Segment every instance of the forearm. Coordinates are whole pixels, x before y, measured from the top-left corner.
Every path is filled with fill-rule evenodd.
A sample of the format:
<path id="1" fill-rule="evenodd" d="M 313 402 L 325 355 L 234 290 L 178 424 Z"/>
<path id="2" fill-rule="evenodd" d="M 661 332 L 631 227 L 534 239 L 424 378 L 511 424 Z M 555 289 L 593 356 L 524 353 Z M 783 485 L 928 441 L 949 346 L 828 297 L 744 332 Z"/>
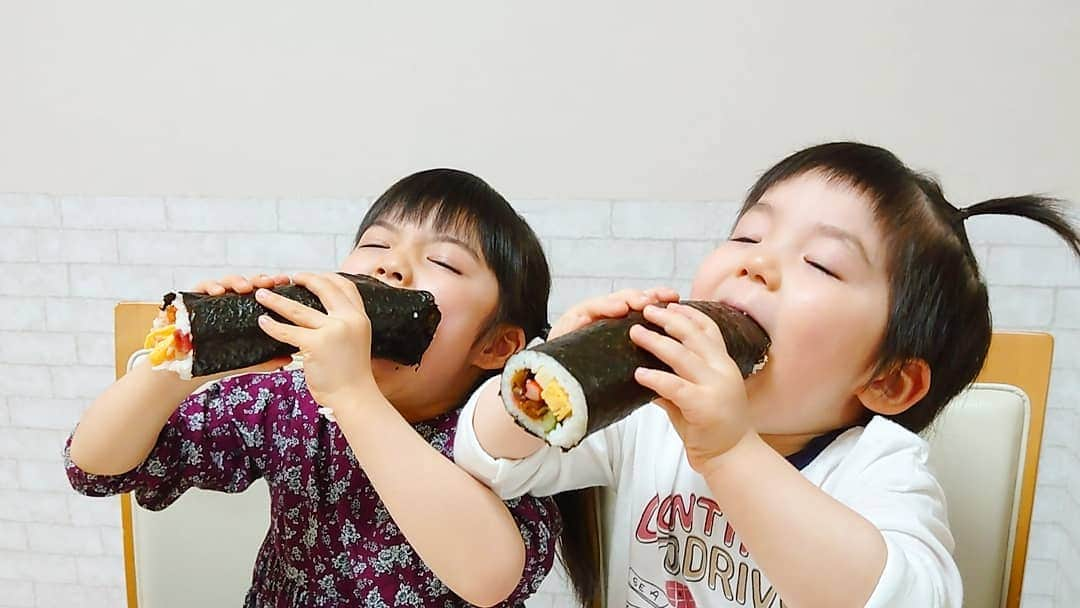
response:
<path id="1" fill-rule="evenodd" d="M 495 458 L 504 458 L 517 459 L 524 458 L 534 453 L 544 445 L 544 441 L 523 430 L 506 410 L 499 395 L 499 386 L 496 381 L 485 385 L 478 397 L 472 422 L 477 439 L 484 451 Z"/>
<path id="2" fill-rule="evenodd" d="M 335 407 L 335 416 L 358 461 L 393 518 L 414 549 L 436 576 L 462 598 L 476 605 L 492 605 L 506 598 L 516 586 L 522 575 L 525 562 L 525 549 L 518 527 L 505 505 L 490 491 L 429 445 L 381 395 L 376 395 L 377 403 L 365 403 L 363 407 Z"/>
<path id="3" fill-rule="evenodd" d="M 835 607 L 865 605 L 877 584 L 885 565 L 886 545 L 880 531 L 870 522 L 811 483 L 752 432 L 728 452 L 716 459 L 705 473 L 707 483 L 753 557 L 789 605 Z"/>
<path id="4" fill-rule="evenodd" d="M 199 381 L 183 381 L 174 373 L 153 371 L 145 360 L 105 390 L 83 414 L 71 442 L 70 455 L 75 465 L 89 473 L 101 475 L 117 475 L 131 470 L 143 462 L 152 449 L 164 425 L 180 403 L 200 385 Z"/>

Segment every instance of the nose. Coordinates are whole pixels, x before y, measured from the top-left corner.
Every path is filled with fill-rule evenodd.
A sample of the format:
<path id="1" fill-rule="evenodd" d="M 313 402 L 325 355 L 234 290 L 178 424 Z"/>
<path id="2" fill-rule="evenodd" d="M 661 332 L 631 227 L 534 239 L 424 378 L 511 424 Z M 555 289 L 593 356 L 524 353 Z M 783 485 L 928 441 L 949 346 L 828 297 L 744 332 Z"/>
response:
<path id="1" fill-rule="evenodd" d="M 781 282 L 781 273 L 776 258 L 759 247 L 748 253 L 737 269 L 737 278 L 745 278 L 759 283 L 770 291 L 779 289 Z"/>
<path id="2" fill-rule="evenodd" d="M 408 262 L 399 254 L 390 253 L 381 257 L 376 266 L 375 271 L 375 276 L 387 283 L 403 287 L 407 287 L 412 283 L 413 277 L 412 271 Z"/>

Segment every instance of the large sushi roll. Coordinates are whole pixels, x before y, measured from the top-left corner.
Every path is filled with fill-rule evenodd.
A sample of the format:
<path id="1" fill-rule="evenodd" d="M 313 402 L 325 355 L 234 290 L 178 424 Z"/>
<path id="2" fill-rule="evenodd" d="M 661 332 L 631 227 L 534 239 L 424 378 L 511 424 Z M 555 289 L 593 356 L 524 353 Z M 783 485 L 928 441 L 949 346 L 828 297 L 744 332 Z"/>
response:
<path id="1" fill-rule="evenodd" d="M 290 322 L 259 304 L 252 295 L 231 293 L 217 296 L 187 292 L 171 292 L 164 296 L 161 310 L 143 346 L 151 351 L 148 356 L 154 368 L 174 371 L 184 379 L 243 368 L 296 352 L 296 347 L 271 338 L 258 325 L 258 316 L 266 314 L 286 324 Z M 372 357 L 392 360 L 407 365 L 418 365 L 436 330 L 441 314 L 431 292 L 393 287 L 369 276 L 338 273 L 354 282 L 361 296 L 372 327 Z M 276 293 L 322 312 L 326 309 L 315 294 L 300 285 L 284 285 L 271 289 Z"/>
<path id="2" fill-rule="evenodd" d="M 654 399 L 655 393 L 637 383 L 633 375 L 636 368 L 645 367 L 670 371 L 669 367 L 631 341 L 628 330 L 638 323 L 658 332 L 664 331 L 645 319 L 641 313 L 635 312 L 624 318 L 603 320 L 545 343 L 518 353 L 508 360 L 501 377 L 501 394 L 505 407 L 521 427 L 552 445 L 567 449 L 574 447 L 586 436 L 625 417 L 638 407 Z M 688 301 L 683 303 L 703 312 L 716 322 L 724 337 L 727 349 L 745 378 L 765 365 L 770 338 L 751 317 L 736 309 L 716 302 Z"/>

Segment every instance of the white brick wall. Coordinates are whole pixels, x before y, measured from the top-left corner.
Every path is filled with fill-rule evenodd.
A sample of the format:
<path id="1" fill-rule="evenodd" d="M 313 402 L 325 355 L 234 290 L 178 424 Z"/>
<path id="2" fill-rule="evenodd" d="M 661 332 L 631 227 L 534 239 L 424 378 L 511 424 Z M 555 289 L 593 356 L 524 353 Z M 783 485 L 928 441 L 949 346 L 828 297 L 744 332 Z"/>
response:
<path id="1" fill-rule="evenodd" d="M 276 230 L 278 222 L 274 201 L 258 200 L 232 200 L 228 201 L 187 198 L 168 198 L 166 202 L 167 225 L 158 223 L 159 229 L 167 229 L 175 231 L 203 231 L 229 234 L 237 232 L 272 232 Z M 148 225 L 139 228 L 152 229 Z"/>
<path id="2" fill-rule="evenodd" d="M 149 230 L 157 226 L 163 226 L 165 217 L 164 204 L 163 199 L 155 199 L 124 197 L 62 197 L 59 201 L 62 220 L 64 228 L 124 229 Z"/>
<path id="3" fill-rule="evenodd" d="M 18 296 L 0 296 L 0 310 L 7 312 L 16 310 L 20 313 L 16 315 L 0 315 L 7 318 L 0 318 L 0 330 L 41 330 L 45 328 L 45 302 L 44 298 Z"/>
<path id="4" fill-rule="evenodd" d="M 278 202 L 277 228 L 282 232 L 297 232 L 321 234 L 342 234 L 352 238 L 359 223 L 359 219 L 366 213 L 371 201 L 364 199 L 341 200 L 337 199 L 306 199 L 302 200 L 282 200 Z"/>
<path id="5" fill-rule="evenodd" d="M 235 265 L 253 266 L 262 263 L 277 267 L 288 266 L 306 268 L 325 268 L 333 265 L 335 252 L 335 237 L 330 235 L 296 234 L 235 234 L 228 237 L 227 246 L 228 264 Z"/>
<path id="6" fill-rule="evenodd" d="M 163 266 L 175 265 L 178 260 L 183 260 L 185 264 L 207 266 L 221 265 L 226 263 L 226 238 L 224 234 L 206 233 L 190 233 L 170 231 L 141 231 L 139 232 L 122 232 L 118 233 L 119 262 L 123 264 L 147 264 Z"/>
<path id="7" fill-rule="evenodd" d="M 533 200 L 516 202 L 515 208 L 525 218 L 536 233 L 542 237 L 602 238 L 611 236 L 611 221 L 612 205 L 608 202 L 574 201 L 540 201 Z"/>
<path id="8" fill-rule="evenodd" d="M 118 500 L 78 497 L 66 487 L 59 455 L 65 436 L 83 409 L 112 379 L 112 306 L 117 299 L 154 299 L 171 285 L 185 287 L 226 273 L 331 268 L 350 250 L 354 230 L 371 199 L 222 200 L 201 198 L 52 197 L 0 193 L 0 331 L 0 606 L 120 606 L 123 602 Z M 1080 373 L 1080 267 L 1049 231 L 1012 218 L 974 218 L 967 226 L 991 287 L 991 300 L 996 326 L 1053 331 L 1057 344 L 1041 476 L 1039 480 L 1024 601 L 1025 608 L 1071 605 L 1080 589 Z M 623 288 L 669 284 L 686 293 L 698 263 L 725 234 L 738 206 L 730 202 L 679 202 L 532 200 L 514 203 L 544 241 L 555 276 L 550 308 L 554 316 L 581 299 Z M 536 598 L 533 607 L 566 605 L 553 591 Z"/>
<path id="9" fill-rule="evenodd" d="M 673 241 L 613 239 L 580 239 L 559 238 L 552 239 L 548 254 L 553 276 L 590 276 L 620 278 L 647 278 L 661 280 L 671 277 L 674 269 L 674 245 Z"/>
<path id="10" fill-rule="evenodd" d="M 90 230 L 62 230 L 40 229 L 35 232 L 38 251 L 38 262 L 49 262 L 116 263 L 118 259 L 117 233 L 112 231 Z"/>

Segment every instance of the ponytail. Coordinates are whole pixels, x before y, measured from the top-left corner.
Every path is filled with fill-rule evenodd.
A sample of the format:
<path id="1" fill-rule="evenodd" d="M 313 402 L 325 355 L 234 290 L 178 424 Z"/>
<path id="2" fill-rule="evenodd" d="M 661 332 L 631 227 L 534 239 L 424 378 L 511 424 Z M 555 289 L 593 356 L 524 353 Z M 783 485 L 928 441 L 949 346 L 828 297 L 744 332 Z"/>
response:
<path id="1" fill-rule="evenodd" d="M 1007 215 L 1024 217 L 1040 223 L 1054 231 L 1063 239 L 1076 255 L 1080 257 L 1080 237 L 1071 225 L 1064 210 L 1065 204 L 1062 200 L 1032 195 L 991 199 L 966 208 L 956 210 L 956 223 L 961 223 L 969 217 L 980 215 Z"/>

